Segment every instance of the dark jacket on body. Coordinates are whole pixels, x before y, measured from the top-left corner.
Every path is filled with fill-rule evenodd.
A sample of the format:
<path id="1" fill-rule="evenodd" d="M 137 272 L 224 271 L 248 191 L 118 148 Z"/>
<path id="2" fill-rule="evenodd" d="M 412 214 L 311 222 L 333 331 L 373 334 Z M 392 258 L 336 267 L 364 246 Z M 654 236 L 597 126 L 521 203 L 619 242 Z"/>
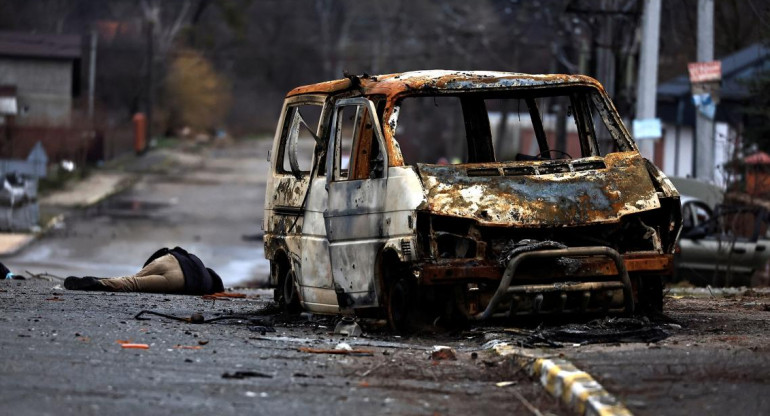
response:
<path id="1" fill-rule="evenodd" d="M 173 255 L 179 263 L 183 273 L 185 281 L 184 290 L 184 294 L 197 295 L 210 294 L 224 291 L 223 283 L 220 277 L 214 270 L 205 267 L 201 260 L 196 256 L 177 246 L 173 249 L 163 248 L 157 251 L 145 262 L 144 266 L 146 266 L 154 260 L 167 254 Z"/>

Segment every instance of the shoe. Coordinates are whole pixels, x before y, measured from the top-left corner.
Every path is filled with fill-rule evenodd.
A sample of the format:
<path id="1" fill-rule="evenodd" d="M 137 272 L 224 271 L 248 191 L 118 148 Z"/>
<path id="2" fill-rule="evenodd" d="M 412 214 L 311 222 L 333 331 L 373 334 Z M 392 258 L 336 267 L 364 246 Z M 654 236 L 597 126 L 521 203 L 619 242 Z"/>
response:
<path id="1" fill-rule="evenodd" d="M 98 278 L 91 276 L 86 276 L 81 278 L 74 276 L 70 276 L 65 279 L 64 283 L 64 287 L 69 290 L 103 290 L 104 286 L 100 283 Z"/>

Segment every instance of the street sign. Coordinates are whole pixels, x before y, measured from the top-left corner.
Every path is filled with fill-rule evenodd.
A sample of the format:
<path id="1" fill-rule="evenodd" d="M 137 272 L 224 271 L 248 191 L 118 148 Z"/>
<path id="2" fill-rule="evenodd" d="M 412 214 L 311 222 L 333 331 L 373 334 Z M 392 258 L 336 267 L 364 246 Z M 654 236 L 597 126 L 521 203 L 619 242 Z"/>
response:
<path id="1" fill-rule="evenodd" d="M 721 61 L 712 61 L 710 62 L 693 62 L 688 64 L 688 70 L 691 83 L 697 83 L 713 81 L 721 81 Z"/>
<path id="2" fill-rule="evenodd" d="M 644 139 L 657 139 L 662 137 L 662 126 L 660 118 L 651 118 L 649 119 L 637 119 L 633 120 L 633 135 L 635 140 Z"/>

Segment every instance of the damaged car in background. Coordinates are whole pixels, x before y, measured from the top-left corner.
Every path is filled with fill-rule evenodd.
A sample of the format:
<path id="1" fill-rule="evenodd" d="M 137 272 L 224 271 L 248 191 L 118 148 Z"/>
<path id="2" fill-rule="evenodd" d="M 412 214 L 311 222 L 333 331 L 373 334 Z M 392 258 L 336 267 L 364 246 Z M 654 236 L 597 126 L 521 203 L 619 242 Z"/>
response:
<path id="1" fill-rule="evenodd" d="M 770 214 L 766 208 L 758 206 L 719 204 L 712 209 L 706 202 L 690 196 L 681 196 L 683 227 L 678 250 L 674 259 L 675 266 L 673 282 L 687 282 L 696 286 L 704 286 L 708 285 L 721 287 L 740 286 L 752 286 L 752 279 L 757 271 L 764 271 L 770 261 L 770 237 L 768 233 L 768 222 Z"/>
<path id="2" fill-rule="evenodd" d="M 676 189 L 657 167 L 642 157 L 601 85 L 591 77 L 572 75 L 537 75 L 497 72 L 435 70 L 376 76 L 358 76 L 296 88 L 287 95 L 273 145 L 265 202 L 264 243 L 277 301 L 288 309 L 386 318 L 394 330 L 406 329 L 418 309 L 433 311 L 437 315 L 474 320 L 535 314 L 632 313 L 636 308 L 662 309 L 662 277 L 671 273 L 675 244 L 681 228 L 680 201 Z"/>

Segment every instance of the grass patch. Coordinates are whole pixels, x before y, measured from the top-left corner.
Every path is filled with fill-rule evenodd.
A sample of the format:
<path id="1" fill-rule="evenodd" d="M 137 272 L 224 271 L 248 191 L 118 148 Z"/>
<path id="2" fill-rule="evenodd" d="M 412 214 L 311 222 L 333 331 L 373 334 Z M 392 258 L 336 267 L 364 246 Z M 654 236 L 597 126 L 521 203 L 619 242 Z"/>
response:
<path id="1" fill-rule="evenodd" d="M 40 178 L 38 182 L 38 190 L 39 194 L 44 195 L 56 191 L 64 189 L 69 182 L 74 181 L 81 180 L 85 178 L 89 175 L 91 168 L 87 166 L 75 169 L 71 171 L 60 169 L 44 178 Z"/>

